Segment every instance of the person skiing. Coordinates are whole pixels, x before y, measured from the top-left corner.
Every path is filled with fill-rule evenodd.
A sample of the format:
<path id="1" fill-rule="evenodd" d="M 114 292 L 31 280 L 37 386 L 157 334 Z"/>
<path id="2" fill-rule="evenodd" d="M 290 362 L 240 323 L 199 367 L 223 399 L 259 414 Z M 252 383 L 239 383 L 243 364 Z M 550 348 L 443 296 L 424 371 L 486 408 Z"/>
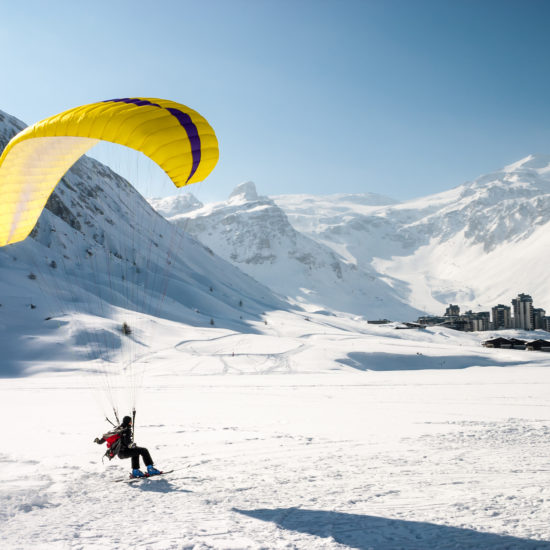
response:
<path id="1" fill-rule="evenodd" d="M 110 459 L 117 455 L 120 459 L 132 458 L 132 471 L 130 475 L 131 478 L 138 478 L 161 474 L 162 472 L 155 468 L 150 454 L 147 448 L 139 447 L 133 442 L 132 423 L 132 417 L 126 416 L 122 419 L 122 424 L 110 432 L 106 433 L 100 438 L 95 438 L 94 442 L 98 444 L 107 443 L 107 450 L 106 455 Z M 140 455 L 147 469 L 147 474 L 143 473 L 140 469 Z"/>

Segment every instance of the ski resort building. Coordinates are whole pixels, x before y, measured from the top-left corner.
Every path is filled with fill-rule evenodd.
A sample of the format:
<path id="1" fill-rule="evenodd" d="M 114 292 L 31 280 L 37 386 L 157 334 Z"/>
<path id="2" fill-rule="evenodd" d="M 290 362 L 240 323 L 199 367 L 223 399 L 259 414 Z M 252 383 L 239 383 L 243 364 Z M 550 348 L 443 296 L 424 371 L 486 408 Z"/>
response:
<path id="1" fill-rule="evenodd" d="M 534 308 L 533 311 L 533 315 L 534 329 L 545 329 L 546 321 L 545 323 L 546 316 L 546 312 L 544 309 L 540 308 Z"/>
<path id="2" fill-rule="evenodd" d="M 445 315 L 445 317 L 458 317 L 460 314 L 460 307 L 457 305 L 450 304 L 448 308 L 446 308 Z"/>
<path id="3" fill-rule="evenodd" d="M 474 312 L 470 310 L 460 315 L 460 306 L 451 304 L 447 307 L 444 316 L 424 316 L 418 318 L 417 323 L 426 326 L 439 325 L 461 331 L 480 331 L 497 330 L 514 328 L 526 330 L 533 330 L 540 329 L 550 332 L 550 316 L 546 316 L 546 311 L 541 308 L 534 308 L 532 296 L 522 293 L 512 300 L 513 310 L 513 317 L 511 307 L 502 304 L 492 307 L 491 312 Z"/>
<path id="4" fill-rule="evenodd" d="M 526 344 L 526 348 L 525 349 L 532 351 L 543 351 L 550 352 L 550 342 L 542 339 L 538 339 L 533 341 Z"/>
<path id="5" fill-rule="evenodd" d="M 483 331 L 490 330 L 491 326 L 489 312 L 476 312 L 468 311 L 461 315 L 459 306 L 452 304 L 447 308 L 444 317 L 430 316 L 419 317 L 417 322 L 422 325 L 429 326 L 438 325 L 443 326 L 460 331 Z"/>
<path id="6" fill-rule="evenodd" d="M 514 312 L 514 328 L 528 330 L 532 330 L 535 328 L 534 321 L 534 317 L 533 300 L 531 296 L 526 294 L 520 294 L 512 301 Z"/>
<path id="7" fill-rule="evenodd" d="M 493 328 L 497 330 L 503 329 L 507 329 L 512 328 L 512 322 L 511 307 L 501 304 L 497 304 L 499 305 L 492 307 L 492 320 Z"/>
<path id="8" fill-rule="evenodd" d="M 485 347 L 490 348 L 501 348 L 508 349 L 512 348 L 512 344 L 510 340 L 505 338 L 499 337 L 497 338 L 491 339 L 486 341 L 481 344 Z"/>

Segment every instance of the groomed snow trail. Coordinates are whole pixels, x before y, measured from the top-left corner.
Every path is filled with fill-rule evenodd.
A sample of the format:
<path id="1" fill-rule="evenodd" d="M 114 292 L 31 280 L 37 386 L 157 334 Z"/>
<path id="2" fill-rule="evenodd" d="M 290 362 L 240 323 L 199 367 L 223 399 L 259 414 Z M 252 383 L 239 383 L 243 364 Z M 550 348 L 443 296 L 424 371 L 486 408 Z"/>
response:
<path id="1" fill-rule="evenodd" d="M 4 548 L 84 549 L 107 548 L 182 549 L 302 548 L 307 549 L 352 548 L 380 550 L 409 549 L 550 549 L 550 370 L 544 367 L 466 368 L 459 371 L 381 372 L 296 375 L 177 377 L 157 378 L 142 401 L 136 429 L 137 443 L 149 447 L 159 468 L 183 468 L 167 476 L 130 484 L 110 482 L 128 473 L 129 463 L 116 460 L 103 466 L 100 460 L 102 449 L 91 442 L 105 426 L 94 412 L 94 400 L 84 378 L 62 375 L 0 382 L 0 410 L 5 444 L 0 459 L 4 480 L 0 486 L 0 537 Z"/>

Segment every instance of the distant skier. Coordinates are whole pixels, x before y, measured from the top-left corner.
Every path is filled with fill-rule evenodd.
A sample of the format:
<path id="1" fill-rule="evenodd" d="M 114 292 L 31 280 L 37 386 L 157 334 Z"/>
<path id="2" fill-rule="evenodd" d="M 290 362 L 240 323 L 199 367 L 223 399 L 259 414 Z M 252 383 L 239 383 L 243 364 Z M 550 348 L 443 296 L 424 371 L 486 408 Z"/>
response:
<path id="1" fill-rule="evenodd" d="M 132 418 L 129 416 L 125 416 L 120 426 L 105 434 L 100 438 L 95 438 L 94 442 L 100 444 L 107 443 L 107 448 L 106 456 L 110 459 L 117 455 L 120 459 L 132 458 L 132 471 L 130 477 L 136 478 L 162 474 L 162 472 L 153 467 L 153 461 L 147 448 L 139 447 L 133 442 L 132 423 Z M 140 470 L 140 455 L 147 469 L 147 475 Z"/>

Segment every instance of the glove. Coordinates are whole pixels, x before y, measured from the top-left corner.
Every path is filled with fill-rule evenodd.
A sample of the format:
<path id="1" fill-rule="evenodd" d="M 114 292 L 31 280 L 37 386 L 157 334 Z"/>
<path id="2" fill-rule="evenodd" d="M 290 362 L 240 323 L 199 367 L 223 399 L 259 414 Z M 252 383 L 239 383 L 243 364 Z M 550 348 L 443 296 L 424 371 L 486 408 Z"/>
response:
<path id="1" fill-rule="evenodd" d="M 94 443 L 100 444 L 103 442 L 98 438 L 97 437 L 94 439 Z"/>

